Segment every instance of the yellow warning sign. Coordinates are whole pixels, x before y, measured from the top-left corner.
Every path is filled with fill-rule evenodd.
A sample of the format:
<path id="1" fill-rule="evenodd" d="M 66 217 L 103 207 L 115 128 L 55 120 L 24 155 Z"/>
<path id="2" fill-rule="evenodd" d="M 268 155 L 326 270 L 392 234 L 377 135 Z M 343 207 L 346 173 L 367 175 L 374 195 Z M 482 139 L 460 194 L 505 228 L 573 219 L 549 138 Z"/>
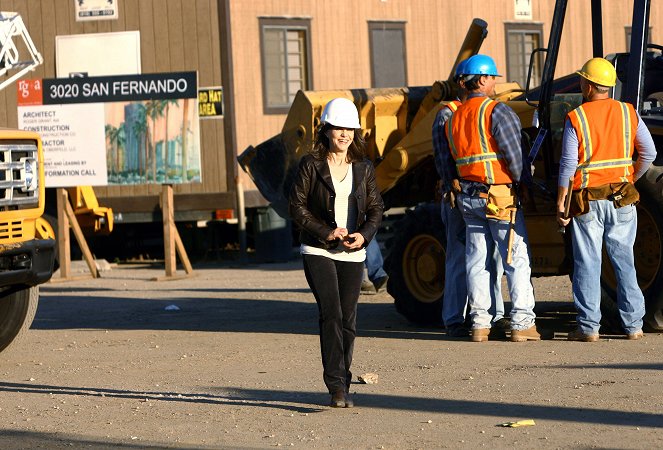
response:
<path id="1" fill-rule="evenodd" d="M 200 88 L 198 91 L 198 96 L 199 118 L 218 118 L 223 117 L 223 92 L 222 87 L 212 87 L 208 88 Z"/>

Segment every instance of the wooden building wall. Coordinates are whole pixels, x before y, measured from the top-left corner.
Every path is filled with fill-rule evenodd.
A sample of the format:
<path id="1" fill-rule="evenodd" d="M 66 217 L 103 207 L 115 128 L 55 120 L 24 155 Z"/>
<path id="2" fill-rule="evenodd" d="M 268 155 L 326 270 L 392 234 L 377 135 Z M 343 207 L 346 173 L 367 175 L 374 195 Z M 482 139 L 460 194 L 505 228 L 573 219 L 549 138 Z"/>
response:
<path id="1" fill-rule="evenodd" d="M 142 73 L 186 71 L 198 71 L 198 82 L 201 87 L 222 86 L 218 4 L 217 0 L 119 0 L 119 19 L 82 22 L 75 21 L 75 0 L 0 0 L 0 8 L 4 11 L 15 11 L 20 13 L 38 49 L 44 58 L 44 63 L 30 76 L 36 78 L 56 78 L 55 37 L 61 35 L 116 32 L 140 30 L 140 37 Z M 195 184 L 175 185 L 174 190 L 181 200 L 176 200 L 176 209 L 218 208 L 217 204 L 225 203 L 231 207 L 234 203 L 234 195 L 228 194 L 227 162 L 224 138 L 224 119 L 200 120 L 202 183 Z M 157 196 L 162 189 L 159 185 L 97 187 L 95 191 L 105 205 L 109 205 L 118 211 L 152 211 L 157 203 Z M 16 90 L 11 86 L 0 93 L 0 126 L 17 127 Z"/>
<path id="2" fill-rule="evenodd" d="M 74 0 L 0 0 L 0 10 L 20 12 L 45 62 L 34 72 L 34 77 L 51 78 L 55 76 L 55 37 L 59 35 L 140 30 L 142 73 L 198 70 L 200 86 L 224 86 L 225 119 L 201 120 L 202 183 L 176 186 L 176 209 L 209 210 L 234 206 L 234 177 L 236 172 L 248 193 L 247 205 L 252 206 L 262 201 L 247 175 L 237 168 L 236 156 L 250 145 L 255 145 L 280 132 L 287 114 L 264 114 L 261 77 L 259 18 L 308 18 L 311 24 L 312 89 L 321 90 L 371 87 L 371 75 L 368 21 L 401 21 L 405 23 L 408 85 L 427 86 L 439 79 L 446 79 L 472 19 L 478 17 L 488 22 L 488 36 L 481 50 L 496 59 L 499 71 L 506 72 L 505 23 L 514 23 L 514 0 L 467 0 L 463 2 L 434 0 L 119 0 L 119 19 L 76 23 L 74 15 Z M 589 0 L 572 0 L 569 4 L 557 71 L 558 77 L 576 70 L 592 54 L 590 6 Z M 119 211 L 154 211 L 160 187 L 156 185 L 97 187 L 96 192 L 103 202 Z M 603 0 L 604 53 L 625 51 L 625 28 L 631 21 L 633 0 Z M 543 25 L 543 46 L 547 45 L 555 2 L 551 0 L 532 0 L 532 22 Z M 0 92 L 0 126 L 17 127 L 16 90 L 11 87 Z M 663 12 L 659 2 L 653 2 L 651 14 L 652 40 L 659 38 Z"/>
<path id="3" fill-rule="evenodd" d="M 238 100 L 235 107 L 236 133 L 236 150 L 239 154 L 250 145 L 255 145 L 280 132 L 286 114 L 263 114 L 259 32 L 259 17 L 311 19 L 311 35 L 313 90 L 326 90 L 371 87 L 368 21 L 403 21 L 405 25 L 408 85 L 413 86 L 427 86 L 440 79 L 446 79 L 473 18 L 480 18 L 488 22 L 488 35 L 480 51 L 494 57 L 501 73 L 506 73 L 506 46 L 505 23 L 541 23 L 543 30 L 543 46 L 547 45 L 555 4 L 555 0 L 532 0 L 532 21 L 515 21 L 514 0 L 468 0 L 461 2 L 442 0 L 341 0 L 327 1 L 299 0 L 227 0 L 230 5 L 233 71 L 236 82 L 233 88 L 233 97 Z M 573 0 L 569 1 L 556 74 L 561 76 L 579 69 L 585 60 L 592 56 L 590 0 Z M 604 34 L 604 54 L 626 51 L 625 27 L 631 24 L 633 0 L 603 0 Z M 663 21 L 663 11 L 659 3 L 653 1 L 651 13 L 652 41 L 661 37 L 659 30 Z M 247 190 L 253 186 L 246 174 L 241 175 Z"/>

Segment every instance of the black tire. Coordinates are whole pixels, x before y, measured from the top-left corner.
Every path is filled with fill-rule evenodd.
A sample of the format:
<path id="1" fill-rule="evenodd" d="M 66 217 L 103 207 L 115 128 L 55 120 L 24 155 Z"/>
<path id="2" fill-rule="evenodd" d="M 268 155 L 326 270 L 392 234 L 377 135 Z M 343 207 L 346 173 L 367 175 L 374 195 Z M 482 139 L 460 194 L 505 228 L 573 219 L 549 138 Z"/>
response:
<path id="1" fill-rule="evenodd" d="M 406 216 L 394 225 L 394 235 L 387 244 L 391 252 L 384 263 L 389 277 L 387 288 L 390 295 L 394 298 L 397 311 L 414 323 L 429 325 L 442 325 L 441 314 L 444 290 L 445 254 L 446 245 L 445 230 L 441 220 L 439 204 L 427 204 L 406 212 Z"/>
<path id="2" fill-rule="evenodd" d="M 634 248 L 635 266 L 639 284 L 643 292 L 646 303 L 645 329 L 649 331 L 663 331 L 663 199 L 662 182 L 657 182 L 663 172 L 663 167 L 652 167 L 647 173 L 636 185 L 640 195 L 640 202 L 637 206 L 638 218 L 638 227 Z M 604 254 L 601 280 L 603 289 L 602 306 L 603 325 L 613 331 L 621 331 L 621 325 L 616 304 L 616 280 L 611 266 Z"/>
<path id="3" fill-rule="evenodd" d="M 35 316 L 38 304 L 39 290 L 39 286 L 34 286 L 5 296 L 0 299 L 0 352 L 4 351 L 12 344 L 16 342 L 25 334 L 30 327 Z"/>

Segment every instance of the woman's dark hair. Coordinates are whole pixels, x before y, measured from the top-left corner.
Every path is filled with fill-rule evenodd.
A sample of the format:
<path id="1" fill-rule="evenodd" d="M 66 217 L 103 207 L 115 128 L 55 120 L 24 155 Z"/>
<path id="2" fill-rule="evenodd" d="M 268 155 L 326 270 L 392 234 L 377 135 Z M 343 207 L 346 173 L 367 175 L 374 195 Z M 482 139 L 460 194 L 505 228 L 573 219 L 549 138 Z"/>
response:
<path id="1" fill-rule="evenodd" d="M 318 127 L 313 147 L 311 154 L 317 159 L 322 160 L 326 160 L 329 154 L 330 148 L 329 138 L 327 136 L 327 132 L 335 127 L 327 123 L 326 123 Z M 347 158 L 347 163 L 364 160 L 365 156 L 365 141 L 361 132 L 361 129 L 355 129 L 353 140 L 348 149 Z"/>

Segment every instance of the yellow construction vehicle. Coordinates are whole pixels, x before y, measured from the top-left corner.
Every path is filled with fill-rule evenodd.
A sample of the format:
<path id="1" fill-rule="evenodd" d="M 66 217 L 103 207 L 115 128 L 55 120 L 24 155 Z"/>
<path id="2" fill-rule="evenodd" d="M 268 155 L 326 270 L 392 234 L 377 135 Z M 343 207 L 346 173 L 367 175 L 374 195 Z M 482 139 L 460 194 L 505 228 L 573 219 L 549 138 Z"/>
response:
<path id="1" fill-rule="evenodd" d="M 38 222 L 44 210 L 45 200 L 43 154 L 41 139 L 37 133 L 25 131 L 0 129 L 0 351 L 5 349 L 30 327 L 37 308 L 39 291 L 38 285 L 49 280 L 52 276 L 55 240 L 39 238 Z M 6 77 L 0 84 L 1 90 L 40 64 L 43 59 L 34 45 L 18 13 L 0 12 L 0 77 Z"/>
<path id="2" fill-rule="evenodd" d="M 441 322 L 441 307 L 444 297 L 445 235 L 438 204 L 434 204 L 437 175 L 432 158 L 431 130 L 434 117 L 441 105 L 454 98 L 455 87 L 451 81 L 440 81 L 428 87 L 299 92 L 295 98 L 281 133 L 256 147 L 249 147 L 238 158 L 241 165 L 276 211 L 283 215 L 287 214 L 287 195 L 300 157 L 310 150 L 322 108 L 333 97 L 345 97 L 353 100 L 360 113 L 361 127 L 365 130 L 369 157 L 375 163 L 377 181 L 387 208 L 407 207 L 405 217 L 396 224 L 391 237 L 386 243 L 386 269 L 389 275 L 388 291 L 394 297 L 397 310 L 413 321 L 437 324 Z M 530 148 L 540 133 L 542 148 L 531 162 L 534 167 L 534 183 L 525 213 L 531 248 L 532 273 L 536 276 L 568 274 L 572 271 L 569 236 L 560 234 L 555 220 L 558 170 L 562 130 L 566 114 L 582 102 L 577 76 L 573 75 L 554 80 L 555 68 L 568 0 L 557 0 L 547 48 L 534 50 L 531 61 L 545 53 L 545 61 L 539 89 L 531 90 L 512 85 L 502 85 L 496 97 L 507 102 L 521 118 L 523 142 Z M 646 46 L 650 0 L 635 0 L 630 53 L 611 55 L 617 69 L 619 81 L 613 92 L 614 97 L 634 104 L 651 130 L 657 145 L 663 141 L 663 115 L 661 86 L 663 79 L 663 47 L 652 45 Z M 637 184 L 642 199 L 638 207 L 638 237 L 635 245 L 636 269 L 647 303 L 646 327 L 663 331 L 663 175 L 662 160 L 660 155 L 650 170 Z M 486 23 L 475 18 L 455 63 L 477 52 L 486 34 Z M 602 266 L 602 282 L 606 306 L 615 305 L 615 280 L 608 262 Z M 592 24 L 595 56 L 602 56 L 601 20 Z M 592 1 L 592 7 L 600 10 L 591 16 L 601 18 L 600 2 Z M 540 126 L 533 126 L 535 116 Z"/>

